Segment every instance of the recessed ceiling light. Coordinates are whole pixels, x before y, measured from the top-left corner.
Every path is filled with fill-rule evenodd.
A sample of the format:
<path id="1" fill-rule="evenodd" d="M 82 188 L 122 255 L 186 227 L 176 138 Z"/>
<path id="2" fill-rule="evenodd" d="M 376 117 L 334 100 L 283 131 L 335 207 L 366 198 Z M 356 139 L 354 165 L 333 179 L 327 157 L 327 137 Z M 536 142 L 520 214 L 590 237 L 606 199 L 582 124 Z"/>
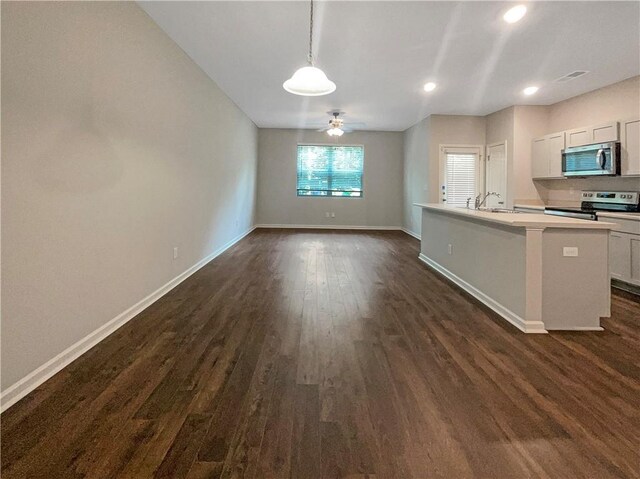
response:
<path id="1" fill-rule="evenodd" d="M 526 6 L 522 5 L 517 5 L 508 10 L 503 16 L 503 19 L 508 23 L 515 23 L 524 17 L 527 11 Z"/>
<path id="2" fill-rule="evenodd" d="M 539 89 L 539 87 L 535 86 L 532 86 L 525 88 L 523 91 L 524 94 L 528 96 L 535 94 Z"/>
<path id="3" fill-rule="evenodd" d="M 427 92 L 433 91 L 436 87 L 436 84 L 433 82 L 429 82 L 425 84 L 423 88 Z"/>

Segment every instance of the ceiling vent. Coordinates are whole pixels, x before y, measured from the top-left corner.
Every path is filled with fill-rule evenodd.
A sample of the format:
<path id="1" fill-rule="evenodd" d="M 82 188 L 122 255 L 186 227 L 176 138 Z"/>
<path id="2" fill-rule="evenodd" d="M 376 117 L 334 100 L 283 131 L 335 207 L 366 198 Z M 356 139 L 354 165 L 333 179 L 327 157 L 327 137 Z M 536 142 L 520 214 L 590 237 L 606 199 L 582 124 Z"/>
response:
<path id="1" fill-rule="evenodd" d="M 574 79 L 582 76 L 590 72 L 586 71 L 574 71 L 555 80 L 553 81 L 556 83 L 563 83 L 568 82 Z"/>

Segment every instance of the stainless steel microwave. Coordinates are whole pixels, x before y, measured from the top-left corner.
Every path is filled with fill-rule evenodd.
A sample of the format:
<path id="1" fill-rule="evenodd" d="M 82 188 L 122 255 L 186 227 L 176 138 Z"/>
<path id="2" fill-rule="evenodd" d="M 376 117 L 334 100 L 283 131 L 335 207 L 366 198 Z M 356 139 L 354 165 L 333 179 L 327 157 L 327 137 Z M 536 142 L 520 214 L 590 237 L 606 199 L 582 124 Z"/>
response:
<path id="1" fill-rule="evenodd" d="M 562 171 L 564 176 L 615 176 L 620 174 L 620 142 L 607 142 L 575 147 L 570 147 L 562 150 Z"/>

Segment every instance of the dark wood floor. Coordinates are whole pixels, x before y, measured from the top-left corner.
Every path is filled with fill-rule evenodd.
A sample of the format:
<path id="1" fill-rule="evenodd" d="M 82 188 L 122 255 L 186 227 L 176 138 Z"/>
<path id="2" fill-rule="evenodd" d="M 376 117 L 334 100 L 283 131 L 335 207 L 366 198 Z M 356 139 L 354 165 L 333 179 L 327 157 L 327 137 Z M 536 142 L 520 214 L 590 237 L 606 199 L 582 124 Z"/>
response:
<path id="1" fill-rule="evenodd" d="M 220 477 L 291 478 L 596 478 L 640 477 L 640 304 L 625 296 L 614 296 L 612 318 L 604 321 L 604 333 L 522 334 L 417 261 L 419 243 L 403 233 L 364 233 L 257 230 L 2 415 L 2 478 L 216 478 Z"/>

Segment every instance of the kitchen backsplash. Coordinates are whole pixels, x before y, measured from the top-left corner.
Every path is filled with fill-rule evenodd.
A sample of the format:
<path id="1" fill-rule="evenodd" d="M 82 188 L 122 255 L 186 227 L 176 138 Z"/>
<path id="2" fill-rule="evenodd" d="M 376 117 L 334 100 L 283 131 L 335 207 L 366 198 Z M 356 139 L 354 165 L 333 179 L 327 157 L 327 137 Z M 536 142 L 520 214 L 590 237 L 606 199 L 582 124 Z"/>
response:
<path id="1" fill-rule="evenodd" d="M 629 177 L 625 178 L 615 177 L 609 178 L 575 178 L 563 180 L 558 180 L 536 181 L 537 189 L 545 204 L 579 204 L 581 200 L 580 195 L 582 191 L 640 191 L 640 177 Z"/>

